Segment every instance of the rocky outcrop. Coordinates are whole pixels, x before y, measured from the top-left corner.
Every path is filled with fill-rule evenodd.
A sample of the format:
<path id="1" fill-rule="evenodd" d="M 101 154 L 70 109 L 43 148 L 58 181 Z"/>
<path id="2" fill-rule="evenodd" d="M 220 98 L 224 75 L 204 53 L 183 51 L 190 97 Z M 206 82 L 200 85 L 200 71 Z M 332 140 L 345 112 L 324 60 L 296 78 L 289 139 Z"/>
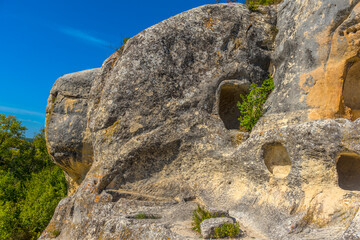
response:
<path id="1" fill-rule="evenodd" d="M 105 61 L 102 68 L 67 75 L 57 80 L 48 99 L 46 133 L 49 150 L 55 161 L 66 172 L 71 188 L 70 195 L 61 201 L 52 220 L 40 239 L 54 238 L 54 231 L 60 231 L 59 239 L 197 239 L 201 237 L 191 230 L 191 215 L 198 204 L 220 211 L 224 211 L 238 222 L 248 237 L 267 239 L 356 239 L 359 234 L 358 205 L 360 197 L 360 120 L 356 120 L 358 116 L 358 57 L 360 35 L 358 31 L 360 4 L 356 1 L 303 1 L 285 0 L 277 6 L 262 7 L 260 12 L 251 12 L 241 4 L 216 4 L 199 7 L 175 16 L 139 33 Z M 250 134 L 239 131 L 237 102 L 248 92 L 250 83 L 261 83 L 270 72 L 274 77 L 276 86 L 265 106 L 265 113 Z M 137 213 L 144 213 L 157 218 L 137 219 Z"/>
<path id="2" fill-rule="evenodd" d="M 273 128 L 275 124 L 279 126 L 327 118 L 346 118 L 354 120 L 359 117 L 360 102 L 357 96 L 360 96 L 358 90 L 360 82 L 356 80 L 359 72 L 359 27 L 359 15 L 360 7 L 357 0 L 349 1 L 285 1 L 278 6 L 278 19 L 277 26 L 279 30 L 276 42 L 276 48 L 272 57 L 275 69 L 276 93 L 272 94 L 268 102 L 269 109 L 256 128 L 262 130 Z"/>
<path id="3" fill-rule="evenodd" d="M 89 93 L 95 77 L 100 71 L 100 69 L 94 69 L 66 75 L 57 80 L 51 90 L 47 106 L 46 130 L 47 144 L 49 152 L 60 166 L 63 168 L 69 185 L 68 191 L 71 193 L 77 188 L 84 178 L 92 163 L 93 159 L 93 149 L 89 131 L 87 131 L 87 113 L 88 109 Z"/>

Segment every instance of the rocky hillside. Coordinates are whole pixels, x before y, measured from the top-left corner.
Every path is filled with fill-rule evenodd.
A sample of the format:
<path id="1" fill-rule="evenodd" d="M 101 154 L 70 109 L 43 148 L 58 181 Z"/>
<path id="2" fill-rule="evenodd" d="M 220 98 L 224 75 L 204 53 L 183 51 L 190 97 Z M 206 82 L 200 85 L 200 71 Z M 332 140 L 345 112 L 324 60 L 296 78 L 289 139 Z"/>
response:
<path id="1" fill-rule="evenodd" d="M 48 148 L 55 162 L 65 171 L 69 185 L 69 196 L 60 202 L 50 224 L 39 239 L 191 239 L 200 239 L 201 235 L 192 230 L 192 215 L 198 204 L 212 212 L 219 212 L 239 223 L 244 238 L 273 239 L 360 239 L 360 215 L 358 211 L 360 196 L 360 119 L 360 69 L 360 0 L 285 0 L 279 5 L 260 7 L 260 11 L 251 12 L 244 5 L 235 3 L 206 5 L 184 12 L 145 30 L 129 40 L 125 45 L 106 60 L 101 68 L 65 75 L 56 81 L 50 93 L 47 106 L 46 133 Z M 264 114 L 250 134 L 239 130 L 237 102 L 248 93 L 251 82 L 261 84 L 269 75 L 274 76 L 275 86 L 264 107 Z M 150 216 L 150 219 L 138 219 L 138 213 Z"/>

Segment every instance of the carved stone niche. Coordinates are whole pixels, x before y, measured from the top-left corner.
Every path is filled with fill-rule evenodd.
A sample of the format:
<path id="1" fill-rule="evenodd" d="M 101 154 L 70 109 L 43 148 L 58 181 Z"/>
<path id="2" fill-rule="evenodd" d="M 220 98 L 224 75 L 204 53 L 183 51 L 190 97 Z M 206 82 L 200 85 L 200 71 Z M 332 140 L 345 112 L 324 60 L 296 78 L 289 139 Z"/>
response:
<path id="1" fill-rule="evenodd" d="M 285 147 L 280 143 L 270 143 L 272 144 L 267 144 L 263 146 L 263 152 L 264 162 L 267 168 L 272 175 L 277 178 L 283 178 L 287 177 L 290 172 L 291 168 L 291 163 L 289 155 Z"/>
<path id="2" fill-rule="evenodd" d="M 336 166 L 337 171 L 338 175 L 338 181 L 339 187 L 345 190 L 356 191 L 360 191 L 360 157 L 358 154 L 354 153 L 341 153 L 338 158 Z"/>
<path id="3" fill-rule="evenodd" d="M 240 111 L 237 105 L 237 103 L 242 101 L 240 95 L 246 96 L 248 93 L 250 84 L 248 80 L 223 80 L 219 86 L 216 93 L 217 97 L 217 112 L 224 124 L 225 128 L 229 130 L 232 129 L 239 129 L 240 125 L 238 118 L 240 117 Z"/>
<path id="4" fill-rule="evenodd" d="M 347 70 L 346 77 L 344 82 L 343 91 L 343 98 L 345 107 L 350 111 L 352 121 L 353 120 L 355 120 L 360 117 L 360 59 L 355 58 L 347 64 Z"/>

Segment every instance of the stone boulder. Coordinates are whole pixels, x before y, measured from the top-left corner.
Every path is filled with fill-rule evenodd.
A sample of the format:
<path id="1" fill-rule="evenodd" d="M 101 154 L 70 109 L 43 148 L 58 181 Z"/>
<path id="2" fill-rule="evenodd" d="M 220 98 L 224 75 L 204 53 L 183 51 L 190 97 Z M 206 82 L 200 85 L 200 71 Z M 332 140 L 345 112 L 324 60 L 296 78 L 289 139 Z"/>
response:
<path id="1" fill-rule="evenodd" d="M 58 79 L 53 86 L 51 90 L 47 105 L 46 132 L 47 143 L 49 152 L 54 158 L 57 163 L 63 168 L 69 184 L 68 192 L 71 193 L 77 188 L 84 178 L 92 163 L 93 159 L 93 149 L 89 131 L 86 131 L 87 125 L 87 115 L 89 99 L 89 93 L 95 77 L 99 74 L 100 69 L 94 69 L 66 75 Z"/>

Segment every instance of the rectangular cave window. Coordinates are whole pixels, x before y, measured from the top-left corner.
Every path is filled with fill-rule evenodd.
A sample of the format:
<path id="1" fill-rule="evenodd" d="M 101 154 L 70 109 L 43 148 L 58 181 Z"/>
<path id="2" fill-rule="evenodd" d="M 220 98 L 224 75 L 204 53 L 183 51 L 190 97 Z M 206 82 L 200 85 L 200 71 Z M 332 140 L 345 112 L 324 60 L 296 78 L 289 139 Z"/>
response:
<path id="1" fill-rule="evenodd" d="M 358 191 L 360 190 L 360 156 L 354 153 L 343 153 L 339 155 L 339 156 L 336 167 L 338 175 L 338 181 L 339 187 L 345 190 Z"/>
<path id="2" fill-rule="evenodd" d="M 218 110 L 220 118 L 223 122 L 226 129 L 239 129 L 240 125 L 238 118 L 240 117 L 240 111 L 237 106 L 237 102 L 242 101 L 240 95 L 246 95 L 248 91 L 248 85 L 241 85 L 232 82 L 227 82 L 223 83 L 220 87 L 219 104 Z"/>
<path id="3" fill-rule="evenodd" d="M 352 63 L 351 67 L 348 69 L 344 83 L 343 92 L 343 97 L 345 106 L 351 109 L 352 120 L 355 120 L 360 117 L 360 61 L 355 61 L 357 62 Z"/>
<path id="4" fill-rule="evenodd" d="M 272 175 L 278 178 L 283 178 L 287 177 L 291 170 L 291 161 L 288 153 L 285 147 L 280 143 L 273 143 L 271 144 L 267 144 L 263 146 L 263 152 L 264 162 L 267 168 Z"/>

